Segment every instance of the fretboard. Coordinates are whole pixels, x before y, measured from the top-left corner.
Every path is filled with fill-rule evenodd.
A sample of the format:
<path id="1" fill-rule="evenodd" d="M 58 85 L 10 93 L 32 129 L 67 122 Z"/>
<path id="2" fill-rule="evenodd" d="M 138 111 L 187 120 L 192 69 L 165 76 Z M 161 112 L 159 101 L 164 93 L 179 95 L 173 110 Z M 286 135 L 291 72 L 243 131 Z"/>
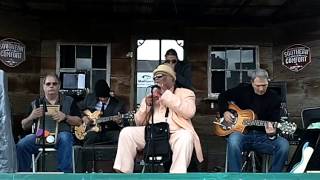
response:
<path id="1" fill-rule="evenodd" d="M 243 123 L 245 126 L 264 126 L 269 122 L 271 121 L 257 120 L 244 120 Z M 272 124 L 273 126 L 275 122 L 271 122 Z"/>
<path id="2" fill-rule="evenodd" d="M 103 117 L 98 119 L 97 122 L 97 123 L 101 123 L 109 121 L 112 121 L 116 119 L 116 117 L 120 117 L 117 115 L 115 116 Z"/>

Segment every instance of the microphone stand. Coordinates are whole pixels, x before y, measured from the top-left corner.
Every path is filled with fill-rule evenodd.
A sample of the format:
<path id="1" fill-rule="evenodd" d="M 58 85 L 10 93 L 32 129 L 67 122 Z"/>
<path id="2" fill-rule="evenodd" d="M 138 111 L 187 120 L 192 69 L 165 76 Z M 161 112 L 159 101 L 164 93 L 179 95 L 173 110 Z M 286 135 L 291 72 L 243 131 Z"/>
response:
<path id="1" fill-rule="evenodd" d="M 152 99 L 151 104 L 151 110 L 150 108 L 151 114 L 151 122 L 150 137 L 151 147 L 152 147 L 151 151 L 152 161 L 151 165 L 152 169 L 151 171 L 154 172 L 154 164 L 155 156 L 154 158 L 155 152 L 154 141 L 153 137 L 154 127 L 154 101 L 153 94 L 154 96 L 153 90 L 155 87 L 156 86 L 152 86 L 151 89 L 151 95 Z"/>
<path id="2" fill-rule="evenodd" d="M 45 155 L 46 157 L 45 152 L 45 122 L 46 118 L 45 117 L 45 112 L 47 111 L 46 100 L 45 102 L 45 98 L 44 96 L 42 100 L 43 108 L 42 124 L 42 131 L 43 129 L 42 136 L 42 172 L 45 172 Z"/>

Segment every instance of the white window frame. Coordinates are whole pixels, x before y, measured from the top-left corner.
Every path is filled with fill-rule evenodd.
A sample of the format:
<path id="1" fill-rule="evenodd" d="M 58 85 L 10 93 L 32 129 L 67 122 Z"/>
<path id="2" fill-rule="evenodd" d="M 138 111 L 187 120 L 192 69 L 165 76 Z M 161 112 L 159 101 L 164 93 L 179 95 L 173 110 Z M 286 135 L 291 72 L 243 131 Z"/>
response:
<path id="1" fill-rule="evenodd" d="M 223 72 L 230 71 L 250 71 L 254 70 L 243 70 L 241 69 L 237 70 L 231 69 L 233 70 L 228 69 L 227 70 L 225 66 L 225 69 L 212 69 L 211 62 L 212 64 L 211 57 L 211 51 L 212 47 L 219 47 L 224 48 L 222 47 L 229 48 L 255 48 L 256 53 L 255 51 L 256 69 L 259 67 L 260 67 L 259 54 L 259 46 L 257 45 L 223 45 L 219 44 L 221 45 L 209 45 L 208 48 L 208 61 L 207 66 L 208 92 L 208 98 L 210 99 L 217 100 L 220 93 L 212 93 L 212 87 L 211 89 L 212 83 L 212 72 L 215 71 L 225 71 Z M 227 84 L 226 80 L 227 80 L 225 77 L 225 90 L 227 90 Z M 240 76 L 240 82 L 242 82 L 242 76 Z"/>

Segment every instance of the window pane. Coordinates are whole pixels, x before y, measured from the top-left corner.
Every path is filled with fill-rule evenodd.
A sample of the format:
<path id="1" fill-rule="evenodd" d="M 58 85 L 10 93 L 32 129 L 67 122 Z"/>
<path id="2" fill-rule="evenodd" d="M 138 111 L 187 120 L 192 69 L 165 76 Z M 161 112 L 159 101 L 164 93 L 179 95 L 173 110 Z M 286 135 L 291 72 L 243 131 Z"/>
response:
<path id="1" fill-rule="evenodd" d="M 212 79 L 211 77 L 212 82 L 211 85 L 212 93 L 221 93 L 225 91 L 225 72 L 223 71 L 212 71 Z"/>
<path id="2" fill-rule="evenodd" d="M 238 71 L 226 71 L 227 88 L 228 89 L 235 87 L 240 83 L 240 72 Z"/>
<path id="3" fill-rule="evenodd" d="M 91 69 L 91 59 L 89 58 L 78 58 L 76 59 L 77 65 L 76 69 L 79 70 L 86 70 Z"/>
<path id="4" fill-rule="evenodd" d="M 106 68 L 107 51 L 107 47 L 105 46 L 93 46 L 92 53 L 92 64 L 93 68 Z"/>
<path id="5" fill-rule="evenodd" d="M 227 48 L 226 56 L 227 62 L 227 69 L 231 70 L 240 69 L 240 49 L 238 48 Z"/>
<path id="6" fill-rule="evenodd" d="M 138 81 L 142 80 L 140 79 L 139 78 L 139 74 L 142 75 L 142 74 L 152 76 L 150 77 L 152 80 L 153 75 L 152 74 L 153 70 L 158 66 L 159 62 L 158 61 L 154 61 L 146 60 L 144 61 L 140 60 L 142 61 L 137 61 L 137 95 L 136 100 L 137 104 L 140 104 L 141 100 L 146 96 L 146 91 L 151 89 L 149 88 L 145 88 L 148 86 L 154 84 L 153 79 L 152 81 L 148 81 L 150 80 L 149 77 L 145 77 L 145 81 L 146 80 L 144 84 Z"/>
<path id="7" fill-rule="evenodd" d="M 184 47 L 183 49 L 184 41 L 182 40 L 161 40 L 161 60 L 165 60 L 165 54 L 167 50 L 171 49 L 175 49 L 177 53 L 178 57 L 178 58 L 180 61 L 184 60 Z"/>
<path id="8" fill-rule="evenodd" d="M 60 48 L 60 68 L 75 68 L 75 46 L 71 45 L 61 45 Z"/>
<path id="9" fill-rule="evenodd" d="M 256 48 L 243 48 L 241 52 L 241 59 L 242 65 L 242 69 L 255 69 L 256 67 L 256 61 L 255 56 L 256 58 L 255 49 Z"/>
<path id="10" fill-rule="evenodd" d="M 95 84 L 98 80 L 102 79 L 106 80 L 106 70 L 92 70 L 92 87 L 93 91 L 91 92 L 94 92 L 94 88 Z"/>
<path id="11" fill-rule="evenodd" d="M 159 64 L 159 62 L 158 61 L 154 61 L 144 60 L 146 61 L 141 60 L 137 62 L 137 72 L 153 72 L 153 71 Z"/>
<path id="12" fill-rule="evenodd" d="M 250 83 L 251 81 L 251 77 L 249 75 L 249 71 L 242 71 L 242 82 L 245 83 Z"/>
<path id="13" fill-rule="evenodd" d="M 213 48 L 212 47 L 211 54 L 211 68 L 214 69 L 225 69 L 226 59 L 226 53 L 225 48 L 217 47 Z"/>
<path id="14" fill-rule="evenodd" d="M 138 41 L 137 56 L 137 60 L 154 60 L 159 61 L 160 55 L 160 45 L 159 40 L 147 40 L 143 41 L 144 40 L 140 40 Z M 143 43 L 141 46 L 142 41 Z"/>
<path id="15" fill-rule="evenodd" d="M 76 46 L 76 57 L 79 58 L 91 58 L 91 46 Z"/>

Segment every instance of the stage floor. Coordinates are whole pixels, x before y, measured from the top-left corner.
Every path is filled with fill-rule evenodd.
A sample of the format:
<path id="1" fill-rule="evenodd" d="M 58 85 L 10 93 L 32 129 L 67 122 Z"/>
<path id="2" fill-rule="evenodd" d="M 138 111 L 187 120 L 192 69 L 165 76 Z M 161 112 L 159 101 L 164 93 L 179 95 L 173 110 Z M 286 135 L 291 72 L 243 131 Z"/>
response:
<path id="1" fill-rule="evenodd" d="M 0 174 L 0 180 L 89 180 L 124 179 L 137 179 L 141 180 L 150 179 L 166 179 L 164 180 L 173 179 L 200 179 L 204 180 L 209 179 L 213 179 L 242 180 L 257 180 L 261 179 L 284 180 L 296 180 L 300 179 L 307 180 L 320 180 L 320 172 L 316 173 L 305 173 L 301 174 L 279 173 L 198 173 L 176 174 L 161 173 L 129 174 L 103 173 L 89 173 L 85 174 L 79 173 L 70 174 L 56 173 L 37 173 L 33 174 L 31 173 L 27 174 L 19 173 L 6 173 Z"/>

